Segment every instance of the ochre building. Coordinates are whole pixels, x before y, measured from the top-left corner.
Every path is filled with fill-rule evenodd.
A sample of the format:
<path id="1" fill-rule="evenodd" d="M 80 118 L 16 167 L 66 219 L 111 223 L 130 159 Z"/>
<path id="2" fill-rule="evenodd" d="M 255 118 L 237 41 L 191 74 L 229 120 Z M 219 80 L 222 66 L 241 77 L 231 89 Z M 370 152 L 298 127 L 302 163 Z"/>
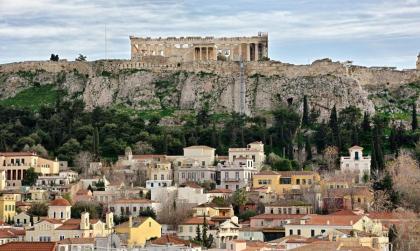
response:
<path id="1" fill-rule="evenodd" d="M 168 62 L 172 63 L 181 62 L 208 61 L 258 61 L 268 59 L 268 33 L 259 32 L 257 36 L 243 37 L 222 37 L 218 38 L 212 37 L 175 37 L 161 38 L 139 37 L 130 36 L 131 48 L 131 59 L 135 61 L 145 61 Z"/>

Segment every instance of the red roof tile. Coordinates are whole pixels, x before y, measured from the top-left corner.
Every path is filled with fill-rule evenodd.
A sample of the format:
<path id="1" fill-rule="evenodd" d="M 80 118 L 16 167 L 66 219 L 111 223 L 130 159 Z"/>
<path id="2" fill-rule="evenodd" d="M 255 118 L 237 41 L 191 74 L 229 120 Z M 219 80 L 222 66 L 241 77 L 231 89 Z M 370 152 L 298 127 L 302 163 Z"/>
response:
<path id="1" fill-rule="evenodd" d="M 35 251 L 33 250 L 40 251 L 54 251 L 56 248 L 56 242 L 9 242 L 9 243 L 1 245 L 0 247 L 0 251 Z"/>
<path id="2" fill-rule="evenodd" d="M 233 193 L 233 191 L 229 189 L 219 188 L 221 189 L 216 189 L 208 191 L 207 193 Z"/>
<path id="3" fill-rule="evenodd" d="M 50 202 L 50 206 L 71 206 L 70 204 L 66 199 L 62 198 L 58 198 Z"/>
<path id="4" fill-rule="evenodd" d="M 175 245 L 180 246 L 178 245 L 188 246 L 192 245 L 193 246 L 199 246 L 195 244 L 185 240 L 179 238 L 179 237 L 175 235 L 171 235 L 167 234 L 168 235 L 164 235 L 161 237 L 152 241 L 151 243 L 155 245 L 165 245 L 163 246 L 170 245 Z"/>
<path id="5" fill-rule="evenodd" d="M 191 217 L 193 218 L 189 218 L 185 220 L 182 224 L 183 225 L 202 225 L 204 222 L 204 217 Z M 211 221 L 213 220 L 206 219 L 208 225 L 215 225 L 215 222 Z"/>
<path id="6" fill-rule="evenodd" d="M 261 215 L 257 215 L 250 218 L 251 220 L 256 219 L 296 219 L 301 218 L 306 215 L 298 214 L 259 214 Z"/>
<path id="7" fill-rule="evenodd" d="M 95 239 L 93 238 L 66 238 L 66 239 L 59 241 L 58 244 L 93 244 L 95 243 Z"/>

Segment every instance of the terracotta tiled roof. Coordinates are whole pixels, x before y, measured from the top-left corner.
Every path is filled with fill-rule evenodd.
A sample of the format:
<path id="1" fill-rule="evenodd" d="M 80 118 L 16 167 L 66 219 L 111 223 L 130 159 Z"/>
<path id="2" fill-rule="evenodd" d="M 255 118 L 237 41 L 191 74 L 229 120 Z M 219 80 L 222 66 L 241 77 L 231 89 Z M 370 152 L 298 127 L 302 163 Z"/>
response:
<path id="1" fill-rule="evenodd" d="M 56 248 L 56 242 L 9 242 L 9 243 L 1 245 L 0 247 L 0 251 L 35 251 L 33 250 L 40 251 L 54 251 Z"/>
<path id="2" fill-rule="evenodd" d="M 25 234 L 25 230 L 16 229 L 12 228 L 3 228 L 5 229 L 0 229 L 0 238 L 16 238 L 20 236 L 24 236 Z"/>
<path id="3" fill-rule="evenodd" d="M 301 218 L 305 215 L 299 214 L 259 214 L 261 215 L 257 215 L 250 218 L 251 220 L 256 219 L 291 219 L 296 219 Z"/>
<path id="4" fill-rule="evenodd" d="M 93 244 L 95 243 L 95 239 L 93 238 L 66 238 L 66 239 L 59 241 L 58 244 Z"/>
<path id="5" fill-rule="evenodd" d="M 23 201 L 17 201 L 16 204 L 17 207 L 24 206 L 31 206 L 31 203 Z"/>
<path id="6" fill-rule="evenodd" d="M 196 182 L 189 181 L 184 183 L 180 186 L 183 187 L 189 187 L 198 189 L 203 188 L 196 183 Z"/>
<path id="7" fill-rule="evenodd" d="M 328 190 L 324 192 L 323 196 L 324 198 L 328 198 L 339 197 L 339 198 L 352 195 L 355 196 L 367 196 L 365 197 L 373 196 L 373 194 L 367 186 L 357 186 L 359 187 L 346 188 L 342 188 L 328 189 Z"/>
<path id="8" fill-rule="evenodd" d="M 70 204 L 66 199 L 62 198 L 58 198 L 50 202 L 50 206 L 71 206 Z"/>
<path id="9" fill-rule="evenodd" d="M 174 235 L 166 234 L 168 235 L 164 235 L 161 237 L 152 241 L 151 243 L 155 245 L 161 245 L 165 246 L 170 245 L 174 245 L 181 246 L 179 245 L 186 246 L 191 246 L 189 245 L 195 246 L 199 246 L 195 244 L 185 240 L 179 238 L 178 236 Z"/>
<path id="10" fill-rule="evenodd" d="M 300 218 L 302 219 L 306 219 L 305 221 L 305 225 L 322 225 L 343 226 L 351 226 L 355 224 L 364 216 L 356 215 L 318 215 L 312 214 L 314 215 L 309 215 L 305 217 Z M 301 222 L 297 222 L 298 225 Z"/>
<path id="11" fill-rule="evenodd" d="M 278 173 L 283 177 L 290 177 L 296 175 L 313 175 L 317 174 L 316 172 L 312 171 L 279 171 Z"/>
<path id="12" fill-rule="evenodd" d="M 290 206 L 311 206 L 311 204 L 303 201 L 293 200 L 280 200 L 273 202 L 268 205 L 269 206 L 275 207 Z"/>
<path id="13" fill-rule="evenodd" d="M 254 174 L 254 176 L 257 175 L 279 175 L 279 173 L 275 171 L 262 171 L 256 174 Z"/>
<path id="14" fill-rule="evenodd" d="M 37 156 L 37 154 L 32 152 L 0 152 L 0 156 L 10 157 L 17 156 Z"/>
<path id="15" fill-rule="evenodd" d="M 204 222 L 204 217 L 193 217 L 185 220 L 182 224 L 183 225 L 202 225 Z M 215 222 L 214 222 L 207 217 L 207 219 L 206 220 L 208 225 L 215 225 Z"/>
<path id="16" fill-rule="evenodd" d="M 136 218 L 132 218 L 132 225 L 133 227 L 137 227 L 144 223 L 149 217 L 134 217 Z M 127 227 L 128 227 L 129 223 L 129 221 L 126 221 L 116 226 L 116 228 Z"/>
<path id="17" fill-rule="evenodd" d="M 89 193 L 90 191 L 86 189 L 81 189 L 77 191 L 76 194 L 77 195 L 89 195 Z"/>
<path id="18" fill-rule="evenodd" d="M 229 189 L 219 188 L 220 189 L 216 189 L 208 191 L 207 193 L 233 193 L 233 191 Z"/>
<path id="19" fill-rule="evenodd" d="M 329 251 L 336 251 L 341 249 L 339 249 L 340 243 L 338 242 L 320 241 L 318 241 L 293 249 L 293 251 L 312 251 L 316 250 Z"/>
<path id="20" fill-rule="evenodd" d="M 49 218 L 43 218 L 45 219 L 41 219 L 40 222 L 45 221 L 46 221 L 53 224 L 62 224 L 63 222 L 62 220 Z"/>
<path id="21" fill-rule="evenodd" d="M 213 148 L 208 146 L 202 145 L 195 145 L 193 146 L 186 147 L 183 149 L 215 149 Z"/>
<path id="22" fill-rule="evenodd" d="M 356 213 L 351 210 L 338 210 L 338 211 L 328 214 L 330 215 L 357 215 Z"/>

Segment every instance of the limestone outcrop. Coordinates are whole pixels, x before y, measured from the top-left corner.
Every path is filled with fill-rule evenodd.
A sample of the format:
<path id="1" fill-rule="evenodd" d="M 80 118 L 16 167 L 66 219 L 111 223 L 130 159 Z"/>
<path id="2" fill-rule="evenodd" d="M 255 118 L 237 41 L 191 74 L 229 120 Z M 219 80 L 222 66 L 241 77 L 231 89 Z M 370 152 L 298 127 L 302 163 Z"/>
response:
<path id="1" fill-rule="evenodd" d="M 170 108 L 177 110 L 192 109 L 197 110 L 205 105 L 215 112 L 239 112 L 241 104 L 240 91 L 241 87 L 240 74 L 241 70 L 238 63 L 230 62 L 198 63 L 171 65 L 157 65 L 137 63 L 124 60 L 115 61 L 73 62 L 62 61 L 56 62 L 26 62 L 0 65 L 0 100 L 13 97 L 22 90 L 35 86 L 49 84 L 67 92 L 67 98 L 82 98 L 88 110 L 97 106 L 108 107 L 117 104 L 122 104 L 140 110 L 156 110 Z M 253 116 L 273 109 L 280 103 L 291 101 L 301 109 L 303 96 L 307 96 L 311 107 L 317 107 L 321 113 L 321 118 L 326 118 L 334 104 L 339 109 L 352 105 L 374 114 L 376 108 L 381 106 L 381 100 L 373 97 L 382 91 L 397 91 L 401 93 L 409 93 L 418 99 L 418 92 L 409 92 L 402 90 L 409 84 L 420 80 L 420 71 L 414 70 L 399 71 L 391 68 L 370 68 L 335 62 L 327 59 L 316 61 L 310 65 L 294 65 L 271 61 L 246 63 L 243 70 L 245 87 L 245 110 L 247 114 Z"/>

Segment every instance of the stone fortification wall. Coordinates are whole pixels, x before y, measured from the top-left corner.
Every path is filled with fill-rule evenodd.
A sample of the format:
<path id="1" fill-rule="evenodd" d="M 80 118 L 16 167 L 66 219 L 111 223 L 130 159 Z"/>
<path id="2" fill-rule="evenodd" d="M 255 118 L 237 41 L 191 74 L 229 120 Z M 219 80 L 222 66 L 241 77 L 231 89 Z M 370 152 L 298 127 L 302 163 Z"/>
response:
<path id="1" fill-rule="evenodd" d="M 256 75 L 271 76 L 283 76 L 289 78 L 293 78 L 301 76 L 313 76 L 332 75 L 351 78 L 357 81 L 363 86 L 373 86 L 386 84 L 390 87 L 397 87 L 402 84 L 412 82 L 420 79 L 420 70 L 397 70 L 393 68 L 381 67 L 368 67 L 356 66 L 324 59 L 315 61 L 309 65 L 296 65 L 273 61 L 245 62 L 245 75 L 250 76 Z M 202 72 L 211 73 L 224 76 L 238 75 L 240 70 L 238 62 L 209 61 L 197 62 L 179 63 L 175 64 L 165 63 L 153 59 L 147 62 L 139 62 L 128 60 L 102 60 L 90 62 L 82 62 L 61 60 L 57 62 L 49 61 L 29 61 L 5 64 L 0 65 L 0 72 L 9 73 L 23 71 L 44 71 L 52 73 L 67 72 L 71 72 L 76 71 L 82 74 L 90 76 L 98 76 L 104 71 L 113 72 L 117 72 L 123 69 L 146 69 L 156 73 L 172 71 L 183 71 L 197 73 Z"/>

